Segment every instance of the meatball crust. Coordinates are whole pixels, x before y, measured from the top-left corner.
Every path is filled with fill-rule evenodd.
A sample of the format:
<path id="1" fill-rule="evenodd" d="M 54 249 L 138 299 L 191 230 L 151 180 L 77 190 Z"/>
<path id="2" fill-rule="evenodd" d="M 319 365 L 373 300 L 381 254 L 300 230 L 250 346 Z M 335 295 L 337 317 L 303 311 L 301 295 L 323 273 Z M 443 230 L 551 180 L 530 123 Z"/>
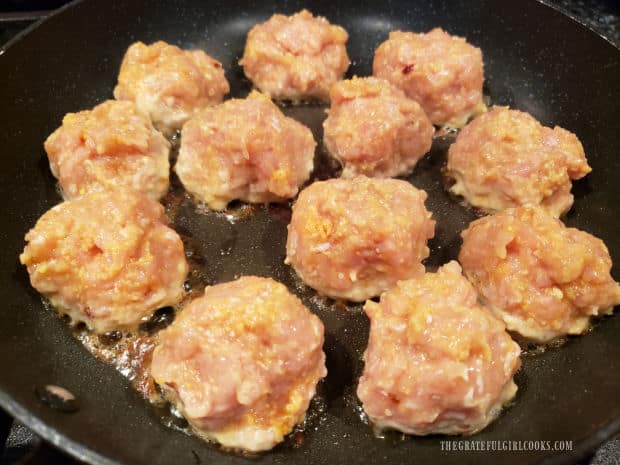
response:
<path id="1" fill-rule="evenodd" d="M 520 365 L 520 349 L 505 330 L 504 324 L 489 311 L 478 305 L 475 290 L 461 274 L 461 267 L 453 261 L 439 269 L 437 273 L 428 273 L 419 278 L 400 281 L 393 289 L 382 294 L 380 302 L 367 301 L 364 308 L 371 322 L 369 342 L 365 355 L 365 368 L 359 382 L 357 393 L 370 420 L 380 429 L 395 429 L 415 435 L 474 433 L 481 430 L 497 417 L 502 406 L 515 396 L 517 388 L 512 377 Z"/>
<path id="2" fill-rule="evenodd" d="M 417 34 L 412 32 L 393 31 L 389 34 L 389 38 L 379 46 L 375 52 L 373 63 L 373 76 L 386 79 L 404 91 L 408 97 L 417 101 L 434 124 L 443 126 L 462 127 L 470 116 L 483 112 L 485 108 L 482 98 L 483 77 L 483 64 L 481 50 L 471 45 L 463 38 L 451 35 L 439 28 L 435 28 L 429 32 Z"/>
<path id="3" fill-rule="evenodd" d="M 155 127 L 167 135 L 172 134 L 200 109 L 219 103 L 229 91 L 229 84 L 225 76 L 222 64 L 200 50 L 183 50 L 173 45 L 160 41 L 149 45 L 139 42 L 132 44 L 128 49 L 123 59 L 114 93 L 115 99 L 134 101 L 139 109 L 149 115 Z"/>
<path id="4" fill-rule="evenodd" d="M 330 93 L 331 106 L 324 124 L 324 142 L 329 153 L 343 165 L 343 177 L 351 177 L 357 174 L 361 174 L 373 177 L 391 177 L 406 173 L 411 170 L 420 158 L 431 149 L 434 127 L 418 103 L 406 97 L 403 92 L 385 80 L 369 77 L 341 81 L 332 86 Z"/>
<path id="5" fill-rule="evenodd" d="M 179 302 L 184 294 L 183 285 L 188 271 L 183 244 L 178 234 L 164 224 L 164 209 L 162 205 L 138 193 L 127 190 L 93 192 L 80 198 L 62 203 L 47 211 L 26 235 L 27 244 L 20 258 L 21 263 L 27 266 L 32 286 L 49 299 L 59 312 L 69 315 L 74 322 L 83 322 L 96 333 L 103 333 L 115 330 L 133 330 L 155 310 Z"/>
<path id="6" fill-rule="evenodd" d="M 199 435 L 216 441 L 229 448 L 257 451 L 271 449 L 303 419 L 319 380 L 326 375 L 325 358 L 322 348 L 324 337 L 323 324 L 285 286 L 269 278 L 243 277 L 235 281 L 207 287 L 203 297 L 196 299 L 186 306 L 171 326 L 160 333 L 160 340 L 153 354 L 151 373 L 166 395 L 178 408 Z"/>
<path id="7" fill-rule="evenodd" d="M 489 212 L 522 205 L 539 205 L 556 217 L 569 210 L 573 203 L 571 179 L 580 179 L 591 171 L 586 159 L 583 147 L 574 134 L 560 127 L 551 128 L 543 126 L 529 114 L 504 107 L 494 107 L 491 111 L 475 119 L 464 128 L 449 149 L 447 169 L 448 175 L 457 181 L 451 188 L 452 193 L 463 196 L 470 204 Z"/>
<path id="8" fill-rule="evenodd" d="M 175 170 L 186 189 L 214 210 L 223 210 L 230 201 L 238 199 L 254 203 L 264 203 L 281 201 L 295 196 L 299 188 L 308 178 L 313 168 L 314 150 L 316 145 L 311 131 L 300 123 L 284 115 L 268 96 L 253 91 L 246 99 L 231 99 L 215 107 L 206 109 L 187 122 L 183 129 L 179 155 Z"/>
<path id="9" fill-rule="evenodd" d="M 559 220 L 549 215 L 538 207 L 518 207 L 476 220 L 462 233 L 463 243 L 459 258 L 465 273 L 477 290 L 481 298 L 504 321 L 509 329 L 535 341 L 544 342 L 561 335 L 582 333 L 588 325 L 590 317 L 612 312 L 614 305 L 620 304 L 620 287 L 609 274 L 612 264 L 607 248 L 601 240 L 587 233 L 574 228 L 568 228 Z"/>
<path id="10" fill-rule="evenodd" d="M 397 281 L 420 275 L 424 270 L 421 261 L 429 255 L 427 240 L 433 237 L 435 224 L 424 204 L 427 194 L 405 181 L 393 179 L 381 179 L 359 176 L 352 179 L 333 179 L 312 184 L 301 192 L 292 210 L 292 217 L 288 229 L 286 262 L 292 265 L 299 277 L 308 285 L 327 296 L 355 301 L 363 301 L 393 287 Z"/>
<path id="11" fill-rule="evenodd" d="M 284 99 L 296 102 L 315 99 L 328 100 L 330 86 L 341 79 L 350 64 L 345 45 L 348 39 L 348 34 L 342 27 L 330 24 L 324 17 L 315 17 L 306 9 L 290 16 L 275 14 L 265 22 L 254 26 L 248 34 L 243 56 L 240 62 L 246 75 L 258 89 L 269 94 L 275 99 Z"/>
<path id="12" fill-rule="evenodd" d="M 169 184 L 169 160 L 170 144 L 162 134 L 155 130 L 148 117 L 139 111 L 133 102 L 125 102 L 109 100 L 91 109 L 65 115 L 62 125 L 47 138 L 44 145 L 52 172 L 59 182 L 64 198 L 69 200 L 90 192 L 125 187 L 139 191 L 156 201 L 167 192 Z"/>

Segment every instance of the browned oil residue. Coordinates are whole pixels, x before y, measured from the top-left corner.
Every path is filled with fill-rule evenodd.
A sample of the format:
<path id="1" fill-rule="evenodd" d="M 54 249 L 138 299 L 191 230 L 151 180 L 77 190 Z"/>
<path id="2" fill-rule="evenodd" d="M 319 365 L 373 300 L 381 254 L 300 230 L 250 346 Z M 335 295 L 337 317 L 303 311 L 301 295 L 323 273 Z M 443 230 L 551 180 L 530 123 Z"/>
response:
<path id="1" fill-rule="evenodd" d="M 94 356 L 103 361 L 112 365 L 124 376 L 129 379 L 137 391 L 150 401 L 155 403 L 163 401 L 150 376 L 150 364 L 153 350 L 156 344 L 156 335 L 152 336 L 140 332 L 123 334 L 119 332 L 108 333 L 107 335 L 98 335 L 93 333 L 85 328 L 75 328 L 75 335 Z"/>
<path id="2" fill-rule="evenodd" d="M 460 131 L 459 130 L 459 129 L 446 126 L 443 126 L 438 128 L 435 132 L 433 136 L 434 139 L 441 138 L 449 139 L 451 140 L 455 140 Z"/>
<path id="3" fill-rule="evenodd" d="M 516 333 L 511 333 L 513 338 L 520 346 L 522 350 L 522 356 L 526 357 L 533 356 L 538 356 L 549 350 L 553 350 L 564 346 L 568 341 L 568 337 L 559 337 L 545 343 L 538 343 L 529 341 Z"/>
<path id="4" fill-rule="evenodd" d="M 304 441 L 304 433 L 300 431 L 297 431 L 291 435 L 291 440 L 293 447 L 300 447 L 303 445 Z"/>

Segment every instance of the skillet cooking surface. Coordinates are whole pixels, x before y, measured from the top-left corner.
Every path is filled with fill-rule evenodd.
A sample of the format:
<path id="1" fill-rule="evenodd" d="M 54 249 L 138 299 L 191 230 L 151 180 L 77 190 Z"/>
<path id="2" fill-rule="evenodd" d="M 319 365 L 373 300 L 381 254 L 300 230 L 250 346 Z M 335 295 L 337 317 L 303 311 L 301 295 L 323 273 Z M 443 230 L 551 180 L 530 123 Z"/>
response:
<path id="1" fill-rule="evenodd" d="M 473 440 L 573 440 L 573 453 L 533 452 L 441 452 L 440 437 L 414 438 L 393 434 L 378 440 L 361 420 L 354 392 L 368 329 L 367 319 L 359 310 L 349 312 L 322 304 L 312 292 L 298 287 L 290 269 L 283 265 L 287 210 L 258 208 L 255 214 L 232 225 L 221 216 L 198 214 L 186 199 L 174 218 L 175 226 L 192 235 L 187 245 L 203 255 L 210 268 L 204 283 L 226 281 L 241 273 L 273 276 L 298 293 L 326 324 L 326 349 L 329 374 L 311 411 L 300 445 L 290 441 L 250 461 L 163 426 L 156 413 L 113 368 L 91 357 L 58 317 L 45 309 L 17 258 L 23 247 L 23 236 L 43 212 L 60 201 L 41 143 L 68 112 L 89 108 L 111 96 L 121 58 L 128 45 L 137 40 L 151 42 L 160 39 L 185 47 L 200 47 L 223 63 L 235 97 L 245 96 L 250 87 L 237 64 L 249 28 L 276 12 L 291 13 L 305 7 L 350 31 L 348 50 L 352 63 L 349 74 L 369 75 L 374 48 L 394 29 L 425 31 L 439 25 L 483 48 L 487 93 L 494 102 L 527 111 L 547 125 L 560 125 L 579 134 L 594 172 L 573 187 L 577 201 L 565 220 L 604 239 L 616 264 L 620 264 L 620 158 L 617 151 L 620 146 L 620 53 L 603 39 L 557 12 L 534 1 L 507 2 L 487 0 L 438 2 L 401 0 L 332 1 L 236 2 L 235 8 L 225 1 L 120 1 L 94 0 L 77 4 L 39 26 L 0 56 L 0 113 L 2 120 L 0 139 L 4 159 L 0 203 L 2 250 L 0 254 L 0 404 L 39 434 L 85 460 L 100 463 L 172 464 L 189 463 L 324 463 L 470 463 L 501 458 L 503 464 L 570 463 L 620 428 L 620 317 L 605 318 L 586 336 L 570 339 L 564 347 L 526 358 L 516 378 L 519 390 L 515 404 Z M 459 233 L 474 216 L 444 192 L 440 171 L 449 139 L 437 139 L 431 154 L 422 160 L 408 179 L 429 192 L 428 206 L 438 223 L 428 267 L 435 267 L 458 255 Z M 71 415 L 47 408 L 34 395 L 35 386 L 57 383 L 75 393 L 81 408 Z M 284 110 L 311 127 L 320 142 L 323 107 L 305 106 Z"/>

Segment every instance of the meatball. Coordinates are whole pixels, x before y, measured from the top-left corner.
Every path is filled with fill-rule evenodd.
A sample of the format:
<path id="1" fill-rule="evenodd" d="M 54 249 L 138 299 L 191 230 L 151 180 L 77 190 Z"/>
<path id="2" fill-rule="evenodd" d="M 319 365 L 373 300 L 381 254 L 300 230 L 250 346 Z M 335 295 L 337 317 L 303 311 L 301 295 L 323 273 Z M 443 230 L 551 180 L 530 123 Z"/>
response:
<path id="1" fill-rule="evenodd" d="M 375 52 L 373 63 L 373 75 L 386 79 L 403 90 L 408 97 L 417 101 L 434 124 L 455 127 L 462 127 L 470 116 L 483 112 L 485 108 L 482 98 L 483 74 L 482 50 L 471 45 L 463 38 L 450 35 L 438 27 L 429 32 L 418 34 L 410 32 L 394 31 L 390 33 L 389 39 L 381 44 Z"/>
<path id="2" fill-rule="evenodd" d="M 391 177 L 406 173 L 411 170 L 418 160 L 431 149 L 434 127 L 418 103 L 406 97 L 403 92 L 385 80 L 369 77 L 337 82 L 330 90 L 331 107 L 324 123 L 324 141 L 327 149 L 343 166 L 343 177 L 349 177 L 359 174 L 380 177 Z"/>
<path id="3" fill-rule="evenodd" d="M 324 337 L 323 324 L 285 286 L 269 278 L 243 277 L 235 281 L 205 288 L 205 295 L 188 304 L 170 327 L 161 332 L 159 342 L 153 353 L 151 372 L 154 379 L 199 435 L 218 442 L 229 448 L 257 451 L 271 449 L 303 419 L 319 379 L 326 375 L 325 358 L 322 348 Z"/>
<path id="4" fill-rule="evenodd" d="M 571 179 L 580 179 L 591 171 L 586 159 L 582 145 L 574 134 L 560 127 L 550 128 L 543 126 L 529 114 L 504 107 L 495 107 L 492 111 L 475 119 L 464 128 L 450 147 L 448 154 L 447 174 L 457 181 L 451 188 L 452 192 L 463 197 L 472 205 L 491 212 L 521 205 L 539 205 L 556 217 L 569 210 L 573 203 Z"/>
<path id="5" fill-rule="evenodd" d="M 188 270 L 182 241 L 176 233 L 164 224 L 164 209 L 162 205 L 140 194 L 125 189 L 92 193 L 60 204 L 45 213 L 25 236 L 27 244 L 20 258 L 21 263 L 27 266 L 32 286 L 44 295 L 59 312 L 69 315 L 74 322 L 83 322 L 98 334 L 116 330 L 131 330 L 151 315 L 154 310 L 180 302 L 184 294 L 183 286 Z"/>
<path id="6" fill-rule="evenodd" d="M 620 287 L 610 275 L 612 263 L 607 249 L 602 241 L 587 233 L 574 228 L 568 228 L 559 220 L 549 215 L 537 207 L 518 207 L 476 220 L 462 233 L 463 243 L 459 258 L 466 275 L 477 289 L 481 299 L 504 320 L 509 330 L 515 331 L 532 340 L 544 342 L 561 335 L 582 333 L 587 327 L 591 316 L 612 313 L 614 305 L 620 304 Z"/>
<path id="7" fill-rule="evenodd" d="M 72 199 L 90 192 L 122 187 L 130 188 L 141 192 L 155 200 L 159 199 L 167 192 L 169 184 L 169 160 L 170 144 L 163 135 L 154 129 L 148 117 L 140 112 L 133 102 L 124 102 L 109 100 L 89 110 L 67 114 L 63 119 L 62 126 L 52 133 L 45 142 L 44 146 L 48 156 L 52 172 L 58 180 L 65 199 Z"/>
<path id="8" fill-rule="evenodd" d="M 184 123 L 200 109 L 219 103 L 230 90 L 221 63 L 200 50 L 184 50 L 159 40 L 150 46 L 138 41 L 131 45 L 123 58 L 114 95 L 117 100 L 133 100 L 139 109 L 149 115 L 156 128 L 168 136 L 181 128 Z"/>
<path id="9" fill-rule="evenodd" d="M 369 418 L 377 429 L 395 429 L 415 435 L 474 433 L 481 430 L 497 417 L 503 405 L 513 398 L 517 389 L 512 377 L 520 365 L 520 348 L 507 334 L 504 324 L 488 310 L 478 305 L 476 293 L 471 285 L 462 275 L 458 263 L 452 261 L 434 273 L 428 273 L 419 278 L 401 281 L 391 290 L 381 295 L 380 303 L 366 302 L 364 309 L 371 321 L 369 344 L 364 356 L 365 368 L 359 382 L 357 393 Z"/>
<path id="10" fill-rule="evenodd" d="M 341 79 L 350 64 L 345 45 L 348 39 L 348 34 L 342 27 L 330 24 L 324 17 L 314 17 L 308 10 L 303 10 L 291 16 L 276 14 L 264 23 L 254 26 L 248 34 L 243 56 L 240 62 L 246 75 L 259 90 L 269 93 L 274 99 L 287 99 L 296 102 L 313 99 L 328 100 L 330 86 Z"/>
<path id="11" fill-rule="evenodd" d="M 223 210 L 231 200 L 238 199 L 254 203 L 265 203 L 285 200 L 296 195 L 300 186 L 308 179 L 313 167 L 314 151 L 316 144 L 310 130 L 294 119 L 286 117 L 267 96 L 253 91 L 247 99 L 231 99 L 218 106 L 206 109 L 187 122 L 182 131 L 181 147 L 175 170 L 186 189 L 214 210 Z"/>
<path id="12" fill-rule="evenodd" d="M 424 204 L 427 194 L 405 181 L 393 179 L 381 179 L 359 176 L 352 179 L 335 179 L 314 183 L 302 191 L 292 210 L 292 218 L 288 228 L 286 263 L 291 264 L 301 279 L 308 285 L 329 297 L 360 301 L 376 296 L 395 285 L 397 281 L 420 275 L 425 270 L 421 263 L 429 254 L 427 240 L 433 237 L 435 224 Z"/>

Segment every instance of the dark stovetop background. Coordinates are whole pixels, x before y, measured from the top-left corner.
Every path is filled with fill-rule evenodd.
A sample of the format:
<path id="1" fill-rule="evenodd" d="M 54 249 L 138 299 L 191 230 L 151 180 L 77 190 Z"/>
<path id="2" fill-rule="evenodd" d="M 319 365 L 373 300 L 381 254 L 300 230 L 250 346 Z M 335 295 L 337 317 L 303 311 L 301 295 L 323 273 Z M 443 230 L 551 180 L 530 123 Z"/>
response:
<path id="1" fill-rule="evenodd" d="M 0 409 L 0 465 L 11 465 L 15 464 L 28 465 L 76 465 L 75 461 L 38 438 L 24 426 L 14 421 Z M 620 48 L 620 0 L 539 0 L 565 13 L 595 31 Z M 18 33 L 54 9 L 66 4 L 68 0 L 0 0 L 0 47 Z M 577 465 L 620 465 L 620 434 L 601 446 L 592 456 Z"/>

